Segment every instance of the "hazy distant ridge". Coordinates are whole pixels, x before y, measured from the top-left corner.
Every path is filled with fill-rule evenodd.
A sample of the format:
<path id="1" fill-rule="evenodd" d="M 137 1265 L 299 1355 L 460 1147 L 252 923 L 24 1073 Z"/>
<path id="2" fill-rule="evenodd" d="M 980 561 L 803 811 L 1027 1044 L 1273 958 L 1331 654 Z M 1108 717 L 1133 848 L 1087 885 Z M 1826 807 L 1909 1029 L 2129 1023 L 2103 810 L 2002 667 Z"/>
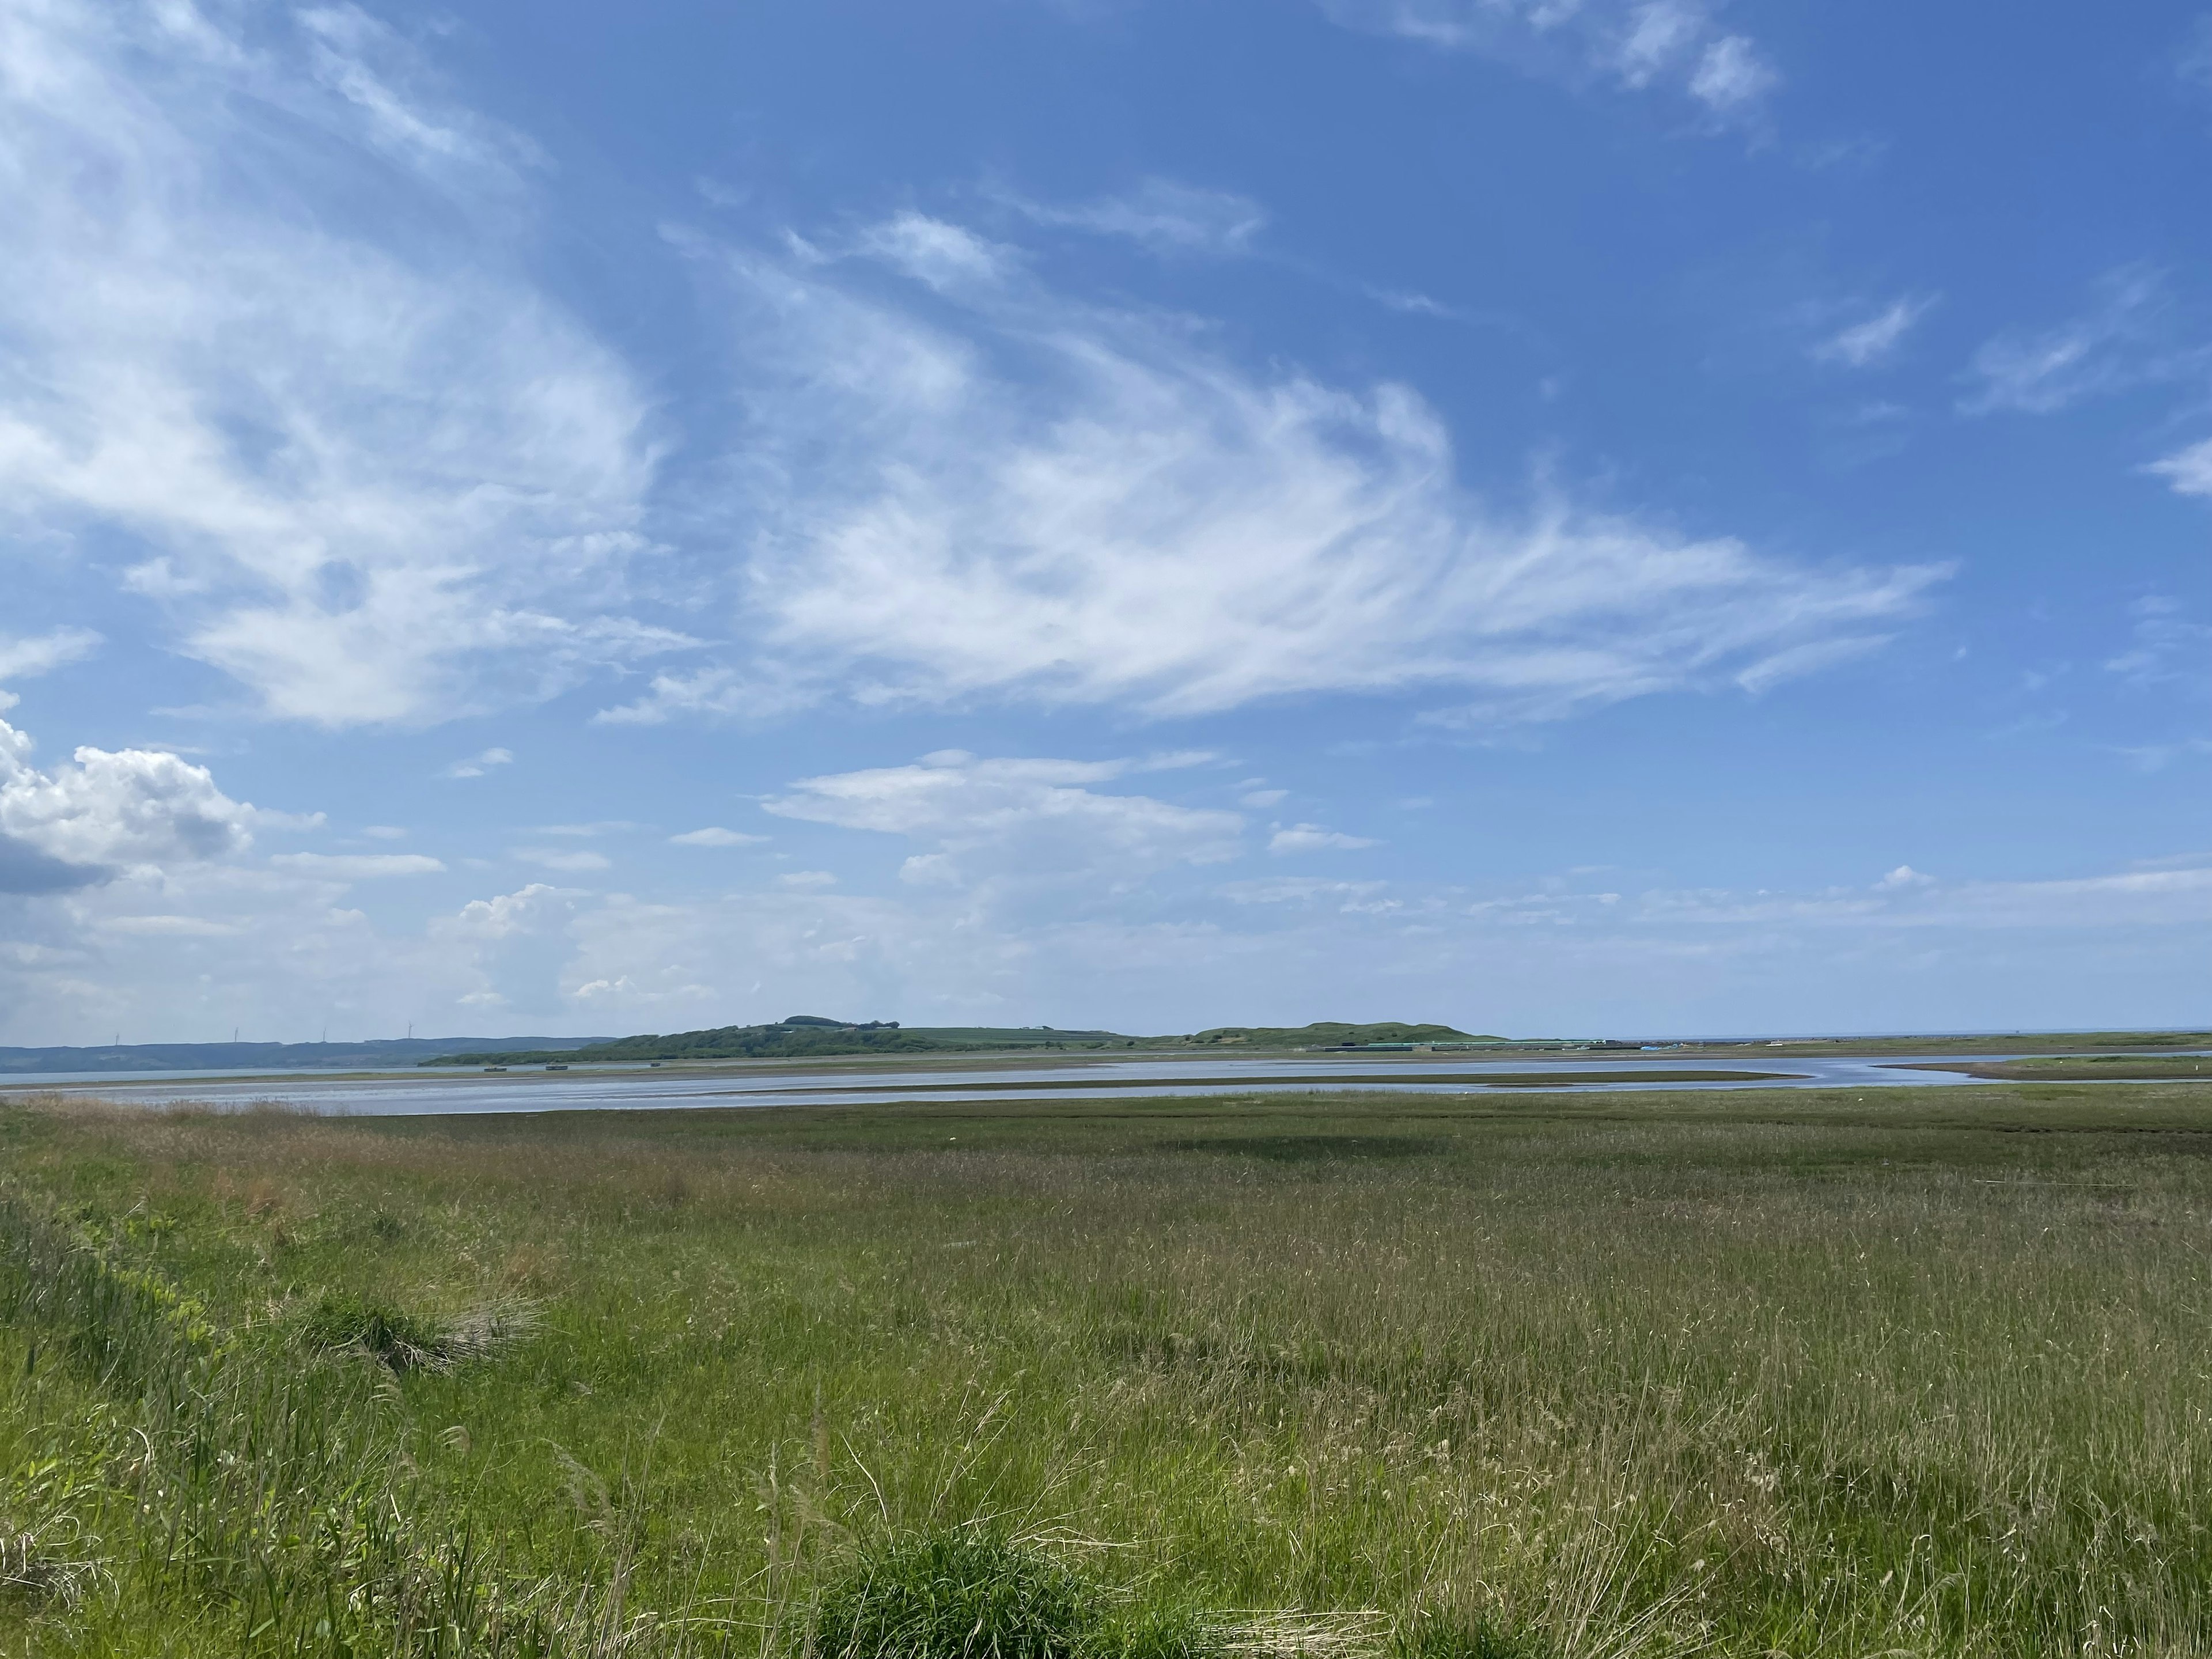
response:
<path id="1" fill-rule="evenodd" d="M 1503 1039 L 1474 1036 L 1446 1025 L 1384 1022 L 1359 1024 L 1325 1021 L 1297 1028 L 1222 1027 L 1185 1035 L 1139 1036 L 1100 1030 L 1062 1030 L 1051 1028 L 900 1027 L 895 1023 L 842 1024 L 817 1016 L 799 1016 L 770 1024 L 726 1027 L 672 1034 L 647 1034 L 539 1054 L 507 1049 L 450 1053 L 422 1064 L 527 1063 L 540 1060 L 591 1061 L 714 1060 L 1041 1049 L 1128 1049 L 1244 1045 L 1258 1048 L 1307 1048 L 1382 1043 L 1495 1042 Z"/>
<path id="2" fill-rule="evenodd" d="M 605 1040 L 601 1038 L 526 1036 L 493 1038 L 448 1037 L 325 1042 L 223 1042 L 113 1045 L 94 1047 L 0 1048 L 0 1077 L 8 1073 L 322 1068 L 348 1069 L 410 1065 L 464 1047 L 478 1052 L 567 1051 Z"/>

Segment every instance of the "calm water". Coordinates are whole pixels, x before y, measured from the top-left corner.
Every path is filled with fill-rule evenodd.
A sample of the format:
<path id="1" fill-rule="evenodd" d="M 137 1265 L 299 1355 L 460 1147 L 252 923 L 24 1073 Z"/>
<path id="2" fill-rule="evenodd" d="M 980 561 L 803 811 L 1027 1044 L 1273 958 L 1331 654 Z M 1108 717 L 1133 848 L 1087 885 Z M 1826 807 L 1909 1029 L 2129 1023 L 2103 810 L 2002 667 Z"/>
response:
<path id="1" fill-rule="evenodd" d="M 1352 1089 L 1413 1092 L 1505 1092 L 1499 1078 L 1542 1078 L 1542 1088 L 1617 1091 L 1699 1088 L 1869 1088 L 1965 1085 L 1974 1081 L 1956 1073 L 1896 1070 L 1898 1061 L 2000 1057 L 1902 1054 L 1874 1058 L 1730 1061 L 1669 1060 L 1655 1054 L 1610 1060 L 1462 1060 L 1436 1055 L 1396 1060 L 1158 1058 L 1010 1065 L 969 1069 L 893 1068 L 582 1067 L 552 1073 L 536 1067 L 502 1073 L 404 1071 L 339 1075 L 104 1076 L 95 1079 L 9 1079 L 0 1087 L 45 1087 L 65 1081 L 100 1097 L 150 1105 L 191 1102 L 236 1109 L 269 1101 L 333 1114 L 388 1115 L 495 1112 L 981 1100 L 1088 1100 Z M 1720 1082 L 1662 1075 L 1763 1071 L 1790 1075 Z"/>

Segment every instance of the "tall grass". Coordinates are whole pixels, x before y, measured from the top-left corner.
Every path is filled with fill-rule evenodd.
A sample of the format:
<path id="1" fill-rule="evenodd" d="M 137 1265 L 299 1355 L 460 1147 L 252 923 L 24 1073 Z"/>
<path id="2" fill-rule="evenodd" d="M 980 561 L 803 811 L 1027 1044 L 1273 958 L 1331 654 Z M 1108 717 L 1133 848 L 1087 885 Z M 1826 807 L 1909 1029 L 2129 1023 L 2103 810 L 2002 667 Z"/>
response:
<path id="1" fill-rule="evenodd" d="M 0 1429 L 26 1467 L 60 1447 L 82 1478 L 40 1514 L 80 1517 L 84 1591 L 16 1596 L 50 1652 L 744 1652 L 767 1659 L 1346 1652 L 1478 1659 L 1690 1654 L 2203 1655 L 2212 1618 L 2211 1090 L 2186 1083 L 2121 1094 L 2043 1087 L 1952 1095 L 1648 1097 L 1632 1103 L 1285 1100 L 389 1123 L 0 1114 L 18 1195 L 0 1215 L 0 1364 L 42 1346 Z M 527 1307 L 538 1319 L 425 1364 L 448 1333 Z"/>
<path id="2" fill-rule="evenodd" d="M 27 1473 L 49 1487 L 38 1522 L 0 1539 L 0 1581 L 33 1612 L 65 1615 L 37 1622 L 41 1650 L 130 1651 L 150 1613 L 178 1618 L 210 1651 L 306 1655 L 537 1656 L 562 1650 L 560 1624 L 487 1571 L 465 1525 L 422 1528 L 408 1519 L 404 1420 L 391 1407 L 388 1378 L 358 1364 L 320 1363 L 215 1327 L 203 1305 L 146 1267 L 122 1264 L 98 1235 L 19 1194 L 0 1194 L 0 1322 L 28 1336 L 21 1365 L 27 1382 L 41 1364 L 69 1364 L 95 1388 L 101 1409 L 73 1435 L 64 1455 L 17 1472 L 13 1496 L 20 1504 Z M 53 1501 L 53 1477 L 66 1469 L 76 1476 L 70 1501 Z M 102 1534 L 125 1547 L 120 1558 L 94 1554 Z"/>

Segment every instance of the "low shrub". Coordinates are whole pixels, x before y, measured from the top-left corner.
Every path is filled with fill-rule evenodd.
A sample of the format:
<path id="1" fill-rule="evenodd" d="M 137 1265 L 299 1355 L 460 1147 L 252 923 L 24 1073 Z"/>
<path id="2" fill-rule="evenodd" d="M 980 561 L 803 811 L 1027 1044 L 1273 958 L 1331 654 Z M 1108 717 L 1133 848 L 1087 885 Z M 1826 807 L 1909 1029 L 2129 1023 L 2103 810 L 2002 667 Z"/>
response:
<path id="1" fill-rule="evenodd" d="M 1273 1650 L 1248 1622 L 1155 1601 L 1099 1583 L 1039 1548 L 978 1528 L 964 1528 L 897 1536 L 866 1548 L 842 1572 L 832 1577 L 816 1599 L 808 1659 L 1221 1659 L 1233 1652 L 1258 1654 Z"/>
<path id="2" fill-rule="evenodd" d="M 956 1530 L 902 1536 L 870 1548 L 822 1591 L 814 1613 L 812 1649 L 819 1659 L 1068 1659 L 1086 1652 L 1101 1610 L 1096 1591 L 1066 1566 L 1038 1550 L 979 1532 Z"/>
<path id="3" fill-rule="evenodd" d="M 1548 1649 L 1528 1634 L 1510 1628 L 1490 1615 L 1480 1613 L 1460 1616 L 1427 1615 L 1411 1624 L 1401 1635 L 1398 1644 L 1401 1659 L 1547 1659 Z"/>
<path id="4" fill-rule="evenodd" d="M 359 1350 L 370 1354 L 395 1370 L 435 1368 L 452 1362 L 442 1331 L 431 1322 L 404 1310 L 375 1303 L 353 1291 L 324 1291 L 307 1307 L 301 1321 L 301 1336 L 310 1347 L 326 1352 Z"/>
<path id="5" fill-rule="evenodd" d="M 443 1370 L 465 1360 L 485 1357 L 531 1333 L 537 1326 L 537 1311 L 527 1303 L 503 1302 L 481 1305 L 443 1321 L 433 1321 L 348 1291 L 323 1290 L 308 1304 L 300 1319 L 299 1333 L 308 1347 L 324 1352 L 356 1351 L 368 1353 L 394 1370 Z"/>

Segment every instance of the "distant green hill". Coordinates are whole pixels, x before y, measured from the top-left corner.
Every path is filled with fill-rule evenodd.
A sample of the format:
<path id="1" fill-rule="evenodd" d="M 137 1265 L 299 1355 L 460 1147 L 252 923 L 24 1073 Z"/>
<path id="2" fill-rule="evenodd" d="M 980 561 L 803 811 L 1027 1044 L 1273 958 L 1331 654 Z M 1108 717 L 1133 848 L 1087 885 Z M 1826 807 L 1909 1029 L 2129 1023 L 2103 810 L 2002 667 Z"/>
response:
<path id="1" fill-rule="evenodd" d="M 1221 1027 L 1188 1035 L 1138 1037 L 1102 1030 L 1059 1030 L 1046 1027 L 900 1027 L 896 1022 L 844 1023 L 817 1016 L 793 1016 L 773 1024 L 726 1027 L 672 1034 L 647 1034 L 561 1050 L 457 1052 L 420 1062 L 424 1065 L 514 1064 L 829 1057 L 879 1054 L 968 1053 L 1033 1050 L 1175 1049 L 1237 1046 L 1256 1048 L 1358 1048 L 1375 1044 L 1501 1043 L 1505 1039 L 1470 1035 L 1449 1026 L 1431 1024 L 1321 1022 L 1297 1028 Z"/>
<path id="2" fill-rule="evenodd" d="M 641 1035 L 560 1051 L 457 1053 L 423 1060 L 422 1065 L 447 1065 L 828 1057 L 877 1054 L 951 1053 L 1047 1048 L 1150 1046 L 1151 1041 L 1101 1030 L 1061 1031 L 1046 1028 L 901 1028 L 896 1022 L 842 1023 L 817 1016 L 794 1016 L 773 1024 L 726 1027 L 679 1033 Z"/>
<path id="3" fill-rule="evenodd" d="M 556 1054 L 606 1040 L 590 1037 L 529 1036 L 501 1038 L 463 1036 L 295 1042 L 185 1042 L 92 1047 L 0 1048 L 0 1079 L 23 1073 L 53 1073 L 381 1068 L 415 1063 L 461 1048 L 493 1054 L 511 1050 Z"/>
<path id="4" fill-rule="evenodd" d="M 1357 1047 L 1376 1043 L 1503 1042 L 1503 1038 L 1472 1035 L 1445 1025 L 1431 1024 L 1412 1024 L 1395 1022 L 1358 1024 L 1318 1022 L 1297 1028 L 1218 1027 L 1194 1034 L 1188 1040 L 1193 1044 L 1212 1046 L 1231 1045 L 1277 1048 Z"/>

